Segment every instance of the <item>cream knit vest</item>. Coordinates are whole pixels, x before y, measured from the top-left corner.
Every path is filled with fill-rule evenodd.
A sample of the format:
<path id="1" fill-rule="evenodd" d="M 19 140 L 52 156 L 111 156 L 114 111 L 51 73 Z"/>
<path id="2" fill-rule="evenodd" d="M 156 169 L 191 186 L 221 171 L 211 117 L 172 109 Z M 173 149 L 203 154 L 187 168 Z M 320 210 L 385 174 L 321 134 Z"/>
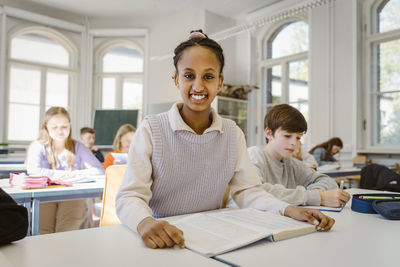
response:
<path id="1" fill-rule="evenodd" d="M 214 131 L 199 135 L 186 131 L 173 131 L 170 125 L 167 112 L 146 117 L 152 129 L 153 152 L 152 159 L 153 170 L 152 175 L 153 182 L 152 187 L 152 196 L 149 205 L 153 212 L 153 216 L 157 218 L 216 209 L 220 208 L 223 196 L 228 184 L 233 177 L 237 158 L 237 131 L 234 121 L 222 119 L 222 133 Z"/>

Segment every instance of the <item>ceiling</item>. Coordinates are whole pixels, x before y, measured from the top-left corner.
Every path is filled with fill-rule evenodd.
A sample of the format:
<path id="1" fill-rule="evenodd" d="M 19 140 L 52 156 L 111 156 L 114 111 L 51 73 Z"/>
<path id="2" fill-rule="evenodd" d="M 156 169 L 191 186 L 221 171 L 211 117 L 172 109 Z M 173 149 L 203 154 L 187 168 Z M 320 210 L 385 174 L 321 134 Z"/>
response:
<path id="1" fill-rule="evenodd" d="M 176 11 L 184 12 L 185 10 L 190 11 L 207 10 L 219 15 L 234 18 L 240 18 L 260 9 L 281 1 L 279 0 L 24 0 L 26 1 L 72 12 L 80 15 L 101 17 L 106 16 L 136 16 L 134 15 L 142 16 L 146 14 L 155 16 L 170 13 Z"/>

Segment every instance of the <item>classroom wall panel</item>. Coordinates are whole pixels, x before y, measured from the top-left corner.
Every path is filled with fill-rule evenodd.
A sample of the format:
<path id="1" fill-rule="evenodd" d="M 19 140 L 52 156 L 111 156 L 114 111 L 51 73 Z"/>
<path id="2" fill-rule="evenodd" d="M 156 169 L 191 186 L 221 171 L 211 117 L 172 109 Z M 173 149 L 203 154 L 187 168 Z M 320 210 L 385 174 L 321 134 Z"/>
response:
<path id="1" fill-rule="evenodd" d="M 345 165 L 350 165 L 356 150 L 356 131 L 359 124 L 355 98 L 358 88 L 357 72 L 358 64 L 357 44 L 358 40 L 358 21 L 353 17 L 357 15 L 355 0 L 336 0 L 332 4 L 316 8 L 311 11 L 310 18 L 310 66 L 311 70 L 310 77 L 310 146 L 317 144 L 334 136 L 340 137 L 344 143 L 344 148 L 340 154 L 340 159 Z"/>

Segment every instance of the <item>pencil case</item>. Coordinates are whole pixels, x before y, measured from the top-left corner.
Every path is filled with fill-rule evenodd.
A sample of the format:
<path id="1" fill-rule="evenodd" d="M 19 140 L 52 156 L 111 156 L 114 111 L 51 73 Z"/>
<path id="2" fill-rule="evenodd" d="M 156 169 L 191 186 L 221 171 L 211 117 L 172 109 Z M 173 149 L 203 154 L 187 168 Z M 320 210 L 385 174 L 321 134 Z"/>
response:
<path id="1" fill-rule="evenodd" d="M 380 194 L 373 193 L 375 194 L 354 194 L 352 197 L 352 201 L 351 210 L 362 213 L 371 213 L 369 214 L 377 213 L 388 219 L 396 220 L 400 220 L 400 194 L 392 194 L 384 193 Z"/>
<path id="2" fill-rule="evenodd" d="M 49 186 L 50 185 L 54 185 L 72 186 L 72 183 L 64 181 L 60 179 L 50 179 L 49 177 L 45 176 L 29 176 L 24 173 L 10 173 L 9 183 L 12 185 L 17 186 L 21 186 L 22 189 L 30 189 L 45 188 Z"/>

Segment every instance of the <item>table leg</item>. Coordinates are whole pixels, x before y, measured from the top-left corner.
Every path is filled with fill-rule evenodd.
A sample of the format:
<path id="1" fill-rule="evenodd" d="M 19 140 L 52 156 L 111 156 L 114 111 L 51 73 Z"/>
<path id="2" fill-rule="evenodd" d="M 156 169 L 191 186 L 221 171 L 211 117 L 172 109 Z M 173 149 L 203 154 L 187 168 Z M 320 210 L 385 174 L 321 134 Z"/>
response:
<path id="1" fill-rule="evenodd" d="M 40 205 L 40 200 L 34 199 L 33 198 L 32 215 L 32 236 L 40 234 L 39 233 L 39 223 Z"/>
<path id="2" fill-rule="evenodd" d="M 30 236 L 31 234 L 31 200 L 28 202 L 24 202 L 23 206 L 27 209 L 28 215 L 28 229 L 27 236 Z"/>

